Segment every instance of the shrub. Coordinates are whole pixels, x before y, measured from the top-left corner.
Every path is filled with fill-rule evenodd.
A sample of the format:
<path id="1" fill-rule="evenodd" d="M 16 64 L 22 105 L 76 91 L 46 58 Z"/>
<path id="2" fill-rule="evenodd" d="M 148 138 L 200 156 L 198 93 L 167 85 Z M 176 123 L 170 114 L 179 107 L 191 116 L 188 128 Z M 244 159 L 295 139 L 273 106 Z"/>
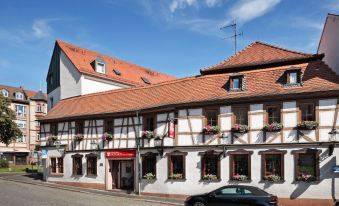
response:
<path id="1" fill-rule="evenodd" d="M 9 166 L 9 164 L 7 160 L 1 159 L 0 160 L 0 168 L 8 168 Z"/>

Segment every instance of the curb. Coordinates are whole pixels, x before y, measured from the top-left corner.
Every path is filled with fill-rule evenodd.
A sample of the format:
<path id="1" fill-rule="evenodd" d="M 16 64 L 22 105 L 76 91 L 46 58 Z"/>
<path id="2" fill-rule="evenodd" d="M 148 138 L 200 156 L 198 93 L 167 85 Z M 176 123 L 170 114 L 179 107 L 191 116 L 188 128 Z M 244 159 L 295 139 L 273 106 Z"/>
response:
<path id="1" fill-rule="evenodd" d="M 56 184 L 48 183 L 43 184 L 39 183 L 28 182 L 19 180 L 7 179 L 3 177 L 0 177 L 0 179 L 5 181 L 14 182 L 32 185 L 46 187 L 55 189 L 59 189 L 67 191 L 76 192 L 86 194 L 94 194 L 102 196 L 115 197 L 126 198 L 135 200 L 140 201 L 148 202 L 152 203 L 156 203 L 168 205 L 179 206 L 183 206 L 184 204 L 169 202 L 162 201 L 158 200 L 152 200 L 144 198 L 138 198 L 141 196 L 134 196 L 126 194 L 125 195 L 121 195 L 114 193 L 110 194 L 106 194 L 98 193 L 95 191 L 84 191 L 79 189 L 75 189 L 63 187 Z M 98 191 L 98 192 L 102 192 L 101 191 Z M 102 191 L 103 192 L 105 192 L 106 191 Z"/>

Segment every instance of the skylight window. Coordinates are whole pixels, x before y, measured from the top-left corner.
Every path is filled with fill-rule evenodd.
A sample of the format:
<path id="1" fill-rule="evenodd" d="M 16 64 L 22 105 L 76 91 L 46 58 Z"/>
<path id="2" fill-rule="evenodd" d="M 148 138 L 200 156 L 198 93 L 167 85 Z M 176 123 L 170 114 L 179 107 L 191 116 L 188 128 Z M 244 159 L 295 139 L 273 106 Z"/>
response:
<path id="1" fill-rule="evenodd" d="M 143 77 L 140 78 L 144 81 L 145 84 L 151 84 L 151 83 L 147 78 Z"/>
<path id="2" fill-rule="evenodd" d="M 121 76 L 121 72 L 117 69 L 113 69 L 113 72 L 117 75 Z"/>

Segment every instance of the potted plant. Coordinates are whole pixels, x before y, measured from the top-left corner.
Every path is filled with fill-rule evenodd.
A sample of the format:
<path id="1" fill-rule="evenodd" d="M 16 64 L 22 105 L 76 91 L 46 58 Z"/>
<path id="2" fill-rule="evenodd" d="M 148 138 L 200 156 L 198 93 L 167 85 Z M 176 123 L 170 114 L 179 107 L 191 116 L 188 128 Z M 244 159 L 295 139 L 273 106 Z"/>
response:
<path id="1" fill-rule="evenodd" d="M 105 132 L 102 136 L 102 140 L 104 141 L 108 140 L 106 141 L 109 141 L 113 139 L 113 135 L 109 133 Z"/>
<path id="2" fill-rule="evenodd" d="M 145 179 L 150 180 L 154 180 L 156 177 L 156 175 L 150 172 L 151 173 L 147 173 L 142 177 Z"/>
<path id="3" fill-rule="evenodd" d="M 57 139 L 57 136 L 51 136 L 49 137 L 48 138 L 49 143 L 50 142 L 54 142 L 57 141 L 58 137 Z"/>
<path id="4" fill-rule="evenodd" d="M 317 128 L 318 124 L 316 121 L 305 121 L 301 122 L 299 125 L 298 123 L 298 127 L 299 129 L 310 130 L 315 130 L 313 129 Z"/>
<path id="5" fill-rule="evenodd" d="M 183 179 L 183 174 L 179 173 L 175 173 L 171 175 L 170 178 L 171 179 Z"/>
<path id="6" fill-rule="evenodd" d="M 142 137 L 147 139 L 151 139 L 154 138 L 154 132 L 152 131 L 143 131 L 142 133 Z"/>
<path id="7" fill-rule="evenodd" d="M 82 141 L 84 139 L 84 135 L 82 134 L 76 134 L 74 137 L 75 140 L 78 141 Z"/>
<path id="8" fill-rule="evenodd" d="M 280 131 L 283 127 L 281 123 L 278 123 L 274 122 L 270 124 L 264 126 L 264 130 L 268 132 L 276 132 Z"/>
<path id="9" fill-rule="evenodd" d="M 317 180 L 318 179 L 314 176 L 306 173 L 301 173 L 297 178 L 296 176 L 296 181 L 308 182 L 312 182 Z"/>
<path id="10" fill-rule="evenodd" d="M 205 180 L 211 181 L 216 180 L 219 178 L 215 175 L 211 174 L 207 174 L 203 176 L 202 179 Z"/>
<path id="11" fill-rule="evenodd" d="M 236 174 L 238 175 L 234 175 L 231 179 L 235 181 L 244 181 L 248 180 L 248 177 L 246 175 L 242 175 Z"/>
<path id="12" fill-rule="evenodd" d="M 265 175 L 263 179 L 267 181 L 274 182 L 278 182 L 282 181 L 282 177 L 281 177 L 277 175 L 267 175 L 266 177 Z"/>
<path id="13" fill-rule="evenodd" d="M 218 133 L 219 132 L 219 128 L 216 126 L 207 125 L 207 126 L 203 128 L 203 133 L 206 135 L 214 135 Z"/>
<path id="14" fill-rule="evenodd" d="M 235 124 L 232 128 L 231 130 L 234 132 L 239 133 L 246 133 L 248 130 L 249 129 L 247 125 L 237 124 Z"/>

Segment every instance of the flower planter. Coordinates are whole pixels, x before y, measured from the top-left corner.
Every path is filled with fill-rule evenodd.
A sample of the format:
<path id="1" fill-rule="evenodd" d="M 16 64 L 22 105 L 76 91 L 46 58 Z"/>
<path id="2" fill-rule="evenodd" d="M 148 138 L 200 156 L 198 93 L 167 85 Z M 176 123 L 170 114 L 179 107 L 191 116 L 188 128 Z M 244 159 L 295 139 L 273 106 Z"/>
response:
<path id="1" fill-rule="evenodd" d="M 298 129 L 303 130 L 313 130 L 317 128 L 318 127 L 318 123 L 314 121 L 304 121 L 299 124 L 298 125 Z"/>
<path id="2" fill-rule="evenodd" d="M 174 174 L 170 176 L 169 179 L 179 179 L 177 180 L 183 179 L 183 174 Z"/>
<path id="3" fill-rule="evenodd" d="M 236 181 L 246 181 L 250 179 L 245 175 L 236 175 L 232 177 L 231 180 Z"/>
<path id="4" fill-rule="evenodd" d="M 249 129 L 250 128 L 246 125 L 236 124 L 232 127 L 231 131 L 235 133 L 247 133 Z"/>
<path id="5" fill-rule="evenodd" d="M 143 178 L 147 180 L 155 180 L 156 178 L 156 176 L 152 173 L 148 173 L 144 175 Z"/>
<path id="6" fill-rule="evenodd" d="M 296 181 L 307 182 L 312 182 L 317 181 L 317 178 L 316 177 L 312 175 L 303 174 L 299 176 L 296 178 Z"/>
<path id="7" fill-rule="evenodd" d="M 109 141 L 113 139 L 113 135 L 109 133 L 105 132 L 102 136 L 102 140 L 105 141 Z"/>
<path id="8" fill-rule="evenodd" d="M 80 134 L 78 134 L 74 136 L 74 140 L 77 141 L 82 141 L 84 139 L 84 135 Z"/>
<path id="9" fill-rule="evenodd" d="M 277 175 L 267 175 L 266 177 L 265 175 L 263 179 L 266 181 L 273 182 L 282 182 L 283 179 L 281 179 L 283 178 Z"/>
<path id="10" fill-rule="evenodd" d="M 265 130 L 263 131 L 270 132 L 277 132 L 281 131 L 281 130 L 283 127 L 281 123 L 272 123 L 268 125 L 265 125 L 263 129 Z"/>
<path id="11" fill-rule="evenodd" d="M 202 132 L 206 135 L 214 135 L 219 133 L 219 128 L 217 126 L 213 126 L 207 125 L 208 126 L 204 127 Z"/>
<path id="12" fill-rule="evenodd" d="M 143 131 L 142 134 L 142 138 L 149 139 L 153 139 L 154 138 L 154 134 L 153 131 Z"/>
<path id="13" fill-rule="evenodd" d="M 218 180 L 218 177 L 216 175 L 210 174 L 206 174 L 208 175 L 204 175 L 202 178 L 203 180 L 212 181 Z"/>

